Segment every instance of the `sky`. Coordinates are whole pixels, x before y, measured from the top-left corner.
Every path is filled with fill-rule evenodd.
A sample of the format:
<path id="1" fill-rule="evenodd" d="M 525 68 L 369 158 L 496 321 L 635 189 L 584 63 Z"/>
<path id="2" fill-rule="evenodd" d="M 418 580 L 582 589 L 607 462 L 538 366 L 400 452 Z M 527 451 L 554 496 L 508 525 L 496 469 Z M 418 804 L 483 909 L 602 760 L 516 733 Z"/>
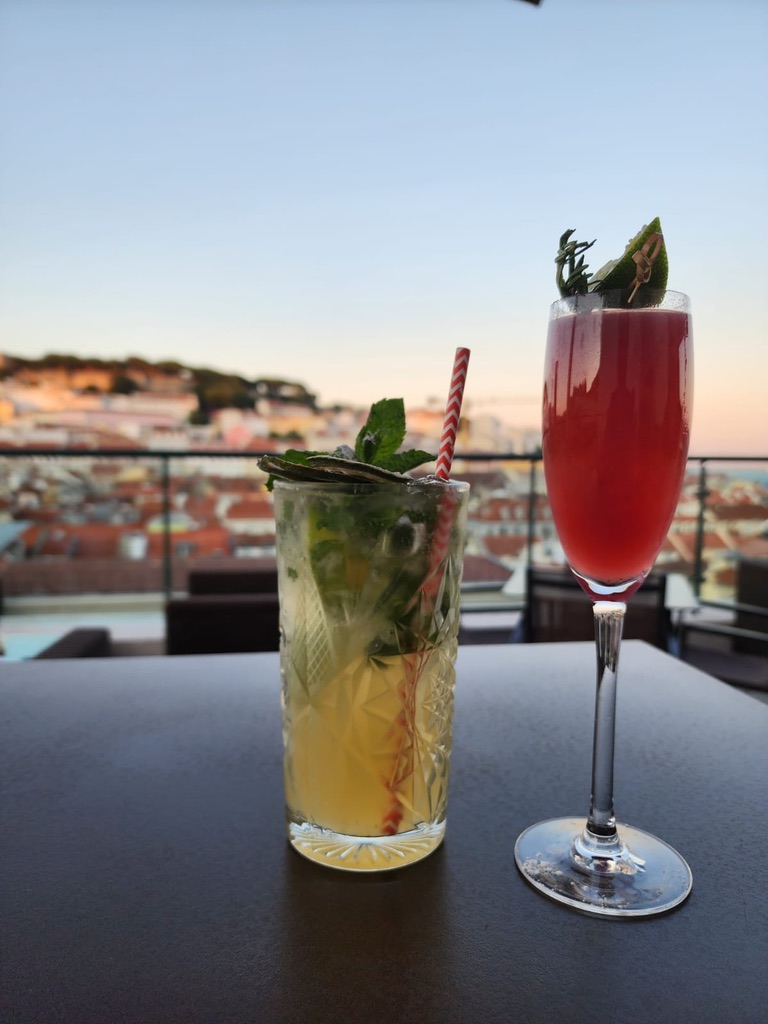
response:
<path id="1" fill-rule="evenodd" d="M 669 287 L 689 293 L 693 308 L 696 386 L 691 454 L 768 454 L 768 1 L 756 0 L 542 0 L 539 7 L 511 0 L 0 0 L 0 352 L 36 357 L 52 351 L 104 358 L 172 359 L 256 378 L 275 376 L 304 383 L 325 406 L 403 396 L 408 404 L 445 403 L 455 347 L 471 348 L 464 412 L 496 415 L 521 428 L 538 424 L 548 307 L 556 297 L 554 255 L 564 229 L 595 243 L 587 258 L 593 271 L 622 252 L 628 240 L 656 215 L 661 218 L 670 264 Z"/>

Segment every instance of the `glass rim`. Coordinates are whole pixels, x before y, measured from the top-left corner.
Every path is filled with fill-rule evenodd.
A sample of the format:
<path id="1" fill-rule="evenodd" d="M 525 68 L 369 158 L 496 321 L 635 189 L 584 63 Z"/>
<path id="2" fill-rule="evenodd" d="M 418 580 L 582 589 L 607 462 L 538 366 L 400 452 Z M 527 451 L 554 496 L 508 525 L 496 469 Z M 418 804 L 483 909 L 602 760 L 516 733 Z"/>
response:
<path id="1" fill-rule="evenodd" d="M 635 302 L 631 305 L 626 304 L 627 289 L 612 290 L 605 292 L 591 292 L 557 298 L 550 306 L 550 318 L 554 317 L 605 310 L 614 310 L 624 312 L 629 312 L 653 309 L 675 310 L 691 314 L 691 300 L 687 294 L 673 289 L 655 289 L 645 288 L 639 291 Z"/>
<path id="2" fill-rule="evenodd" d="M 460 495 L 470 491 L 470 482 L 451 479 L 447 481 L 440 480 L 433 475 L 425 478 L 405 478 L 404 484 L 386 482 L 330 481 L 303 481 L 275 478 L 273 484 L 274 490 L 295 491 L 302 493 L 354 494 L 366 495 L 375 494 L 389 494 L 393 496 L 412 494 L 416 492 L 425 494 L 432 493 L 436 496 L 445 488 Z"/>

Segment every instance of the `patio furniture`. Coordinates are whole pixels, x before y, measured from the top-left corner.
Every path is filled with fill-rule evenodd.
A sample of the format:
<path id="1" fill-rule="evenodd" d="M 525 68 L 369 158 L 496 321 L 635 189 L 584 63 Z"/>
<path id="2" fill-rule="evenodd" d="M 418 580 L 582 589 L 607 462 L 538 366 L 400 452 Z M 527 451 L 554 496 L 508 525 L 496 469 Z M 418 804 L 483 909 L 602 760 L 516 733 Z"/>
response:
<path id="1" fill-rule="evenodd" d="M 700 622 L 686 622 L 681 629 L 681 641 L 680 656 L 683 661 L 729 684 L 752 689 L 768 691 L 768 632 L 761 635 L 758 631 L 750 631 L 723 624 Z M 746 641 L 755 645 L 761 642 L 767 653 L 763 655 L 735 650 L 732 644 Z"/>
<path id="2" fill-rule="evenodd" d="M 228 594 L 197 594 L 182 598 L 171 598 L 165 604 L 166 634 L 166 651 L 167 655 L 264 652 L 279 650 L 279 606 L 277 593 L 232 593 Z"/>
<path id="3" fill-rule="evenodd" d="M 736 628 L 755 631 L 768 635 L 768 559 L 743 558 L 739 560 L 737 572 Z M 734 650 L 747 653 L 751 652 L 766 656 L 767 652 L 762 638 L 739 637 L 734 639 Z"/>
<path id="4" fill-rule="evenodd" d="M 277 593 L 277 568 L 274 560 L 260 560 L 239 564 L 196 566 L 190 569 L 188 575 L 188 594 L 193 595 L 201 595 L 247 593 Z"/>
<path id="5" fill-rule="evenodd" d="M 188 571 L 188 597 L 172 597 L 166 601 L 166 653 L 171 655 L 221 653 L 241 653 L 275 651 L 279 649 L 279 613 L 276 564 L 274 560 L 255 563 L 198 565 Z"/>
<path id="6" fill-rule="evenodd" d="M 683 619 L 680 625 L 680 655 L 683 660 L 729 684 L 768 692 L 768 559 L 741 559 L 737 571 L 736 602 L 701 601 L 699 610 Z M 717 621 L 702 618 L 708 610 L 732 614 L 732 621 Z"/>
<path id="7" fill-rule="evenodd" d="M 112 653 L 112 644 L 110 631 L 105 628 L 92 628 L 74 628 L 39 652 L 33 657 L 37 660 L 83 658 L 97 658 L 110 657 Z"/>
<path id="8" fill-rule="evenodd" d="M 555 642 L 594 639 L 594 618 L 591 601 L 569 568 L 558 566 L 554 567 L 530 565 L 527 571 L 527 598 L 520 639 L 528 643 Z M 624 639 L 642 639 L 665 651 L 669 649 L 671 632 L 670 612 L 666 605 L 666 578 L 663 573 L 652 572 L 639 589 L 629 598 L 623 633 Z"/>

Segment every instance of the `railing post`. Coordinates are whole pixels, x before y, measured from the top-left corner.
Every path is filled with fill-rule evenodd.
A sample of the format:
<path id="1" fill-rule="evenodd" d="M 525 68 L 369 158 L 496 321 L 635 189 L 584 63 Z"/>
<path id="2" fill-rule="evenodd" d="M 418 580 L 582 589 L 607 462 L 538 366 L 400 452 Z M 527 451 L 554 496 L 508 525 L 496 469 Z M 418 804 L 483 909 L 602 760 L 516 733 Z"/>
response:
<path id="1" fill-rule="evenodd" d="M 693 582 L 695 595 L 699 598 L 704 575 L 703 562 L 705 515 L 705 501 L 708 494 L 707 487 L 706 460 L 702 458 L 700 463 L 699 484 L 697 495 L 699 503 L 698 508 L 694 566 L 694 577 Z"/>
<path id="2" fill-rule="evenodd" d="M 528 511 L 527 534 L 527 562 L 530 566 L 533 561 L 533 550 L 535 531 L 536 497 L 536 461 L 531 457 L 529 477 Z"/>
<path id="3" fill-rule="evenodd" d="M 172 591 L 172 564 L 171 541 L 171 515 L 170 492 L 170 456 L 164 453 L 161 457 L 161 466 L 163 514 L 163 586 L 166 600 L 170 599 Z"/>

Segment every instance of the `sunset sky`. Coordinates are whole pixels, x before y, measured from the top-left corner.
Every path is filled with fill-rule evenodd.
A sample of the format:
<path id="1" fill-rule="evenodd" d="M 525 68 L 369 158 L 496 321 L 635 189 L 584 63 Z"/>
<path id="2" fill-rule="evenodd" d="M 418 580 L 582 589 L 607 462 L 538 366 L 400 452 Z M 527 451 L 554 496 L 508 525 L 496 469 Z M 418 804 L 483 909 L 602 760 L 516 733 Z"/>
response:
<path id="1" fill-rule="evenodd" d="M 454 348 L 465 344 L 473 350 L 466 396 L 471 413 L 494 413 L 521 427 L 537 423 L 548 306 L 556 298 L 554 257 L 561 232 L 597 242 L 587 257 L 593 270 L 618 254 L 642 225 L 660 215 L 671 262 L 669 286 L 691 295 L 697 356 L 692 454 L 768 454 L 768 2 L 755 0 L 543 0 L 539 7 L 512 0 L 38 0 L 0 0 L 0 351 L 30 357 L 53 351 L 104 358 L 134 355 L 303 382 L 325 404 L 402 396 L 412 405 L 445 400 Z"/>

